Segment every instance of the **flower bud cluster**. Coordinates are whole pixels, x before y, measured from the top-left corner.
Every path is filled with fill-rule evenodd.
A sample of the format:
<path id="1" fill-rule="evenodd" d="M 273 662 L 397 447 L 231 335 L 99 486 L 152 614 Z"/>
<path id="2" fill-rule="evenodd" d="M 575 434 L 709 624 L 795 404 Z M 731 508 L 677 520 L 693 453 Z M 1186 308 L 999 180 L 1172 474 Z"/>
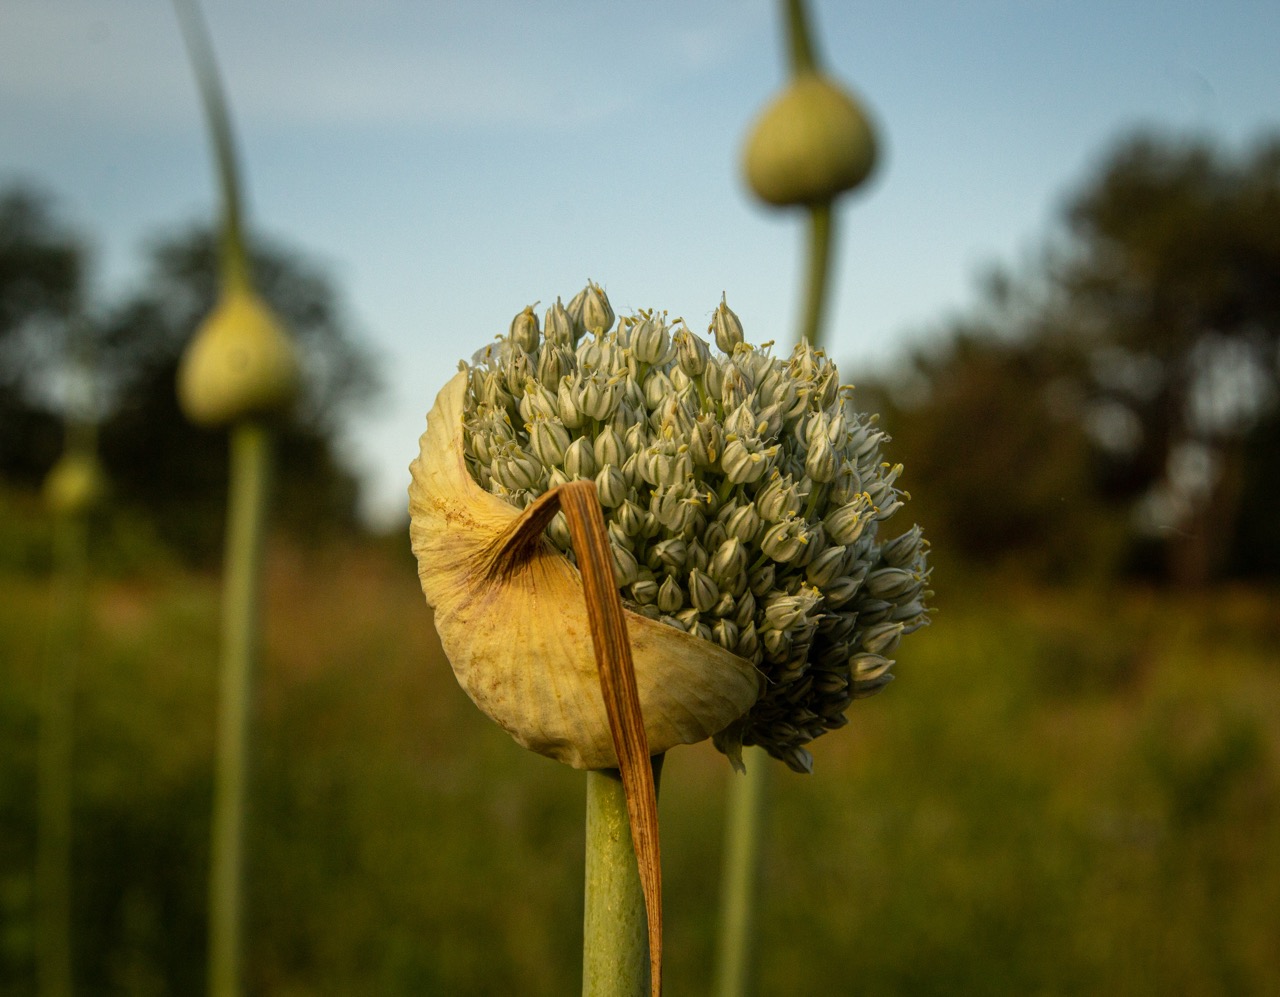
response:
<path id="1" fill-rule="evenodd" d="M 722 298 L 708 330 L 720 353 L 683 323 L 651 310 L 618 319 L 600 286 L 591 283 L 565 307 L 558 299 L 540 324 L 531 306 L 514 318 L 509 333 L 476 354 L 469 366 L 463 446 L 470 473 L 480 485 L 519 508 L 565 481 L 589 477 L 596 481 L 611 540 L 615 577 L 627 608 L 711 641 L 753 662 L 766 677 L 764 693 L 746 717 L 717 743 L 732 752 L 738 743 L 760 745 L 799 772 L 813 763 L 804 744 L 844 724 L 847 706 L 887 685 L 899 638 L 928 623 L 926 544 L 918 527 L 882 541 L 881 526 L 901 508 L 906 495 L 894 486 L 903 468 L 882 462 L 876 418 L 854 412 L 835 366 L 820 352 L 803 343 L 785 360 L 744 342 L 741 322 Z M 550 540 L 572 559 L 567 527 L 561 514 L 547 527 Z"/>

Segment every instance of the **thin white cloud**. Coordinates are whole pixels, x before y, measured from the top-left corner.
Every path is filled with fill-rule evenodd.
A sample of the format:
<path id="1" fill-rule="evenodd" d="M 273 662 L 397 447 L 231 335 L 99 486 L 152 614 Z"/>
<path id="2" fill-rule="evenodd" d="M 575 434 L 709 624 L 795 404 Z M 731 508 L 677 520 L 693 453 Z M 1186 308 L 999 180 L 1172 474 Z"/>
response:
<path id="1" fill-rule="evenodd" d="M 722 0 L 701 4 L 620 5 L 571 2 L 554 4 L 484 3 L 465 6 L 399 2 L 360 4 L 347 0 L 315 0 L 306 4 L 206 5 L 217 54 L 236 114 L 247 123 L 339 126 L 460 124 L 576 126 L 609 117 L 665 86 L 724 61 L 768 20 L 761 0 Z M 6 0 L 6 29 L 0 43 L 0 96 L 11 108 L 134 127 L 168 126 L 191 119 L 194 94 L 173 11 L 165 4 L 135 0 Z"/>

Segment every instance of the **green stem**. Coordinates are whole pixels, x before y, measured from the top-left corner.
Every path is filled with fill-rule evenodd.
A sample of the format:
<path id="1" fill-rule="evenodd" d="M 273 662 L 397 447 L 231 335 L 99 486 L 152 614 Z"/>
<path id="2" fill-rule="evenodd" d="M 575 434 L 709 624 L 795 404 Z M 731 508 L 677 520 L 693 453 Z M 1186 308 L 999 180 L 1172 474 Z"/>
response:
<path id="1" fill-rule="evenodd" d="M 835 224 L 832 206 L 830 202 L 810 207 L 808 268 L 797 342 L 807 342 L 816 349 L 822 344 L 823 324 L 831 259 L 831 247 Z"/>
<path id="2" fill-rule="evenodd" d="M 209 902 L 209 997 L 234 997 L 242 991 L 243 838 L 248 754 L 251 726 L 252 680 L 259 649 L 259 595 L 272 439 L 261 424 L 241 423 L 232 430 L 229 504 L 225 554 L 220 695 L 212 824 Z"/>
<path id="3" fill-rule="evenodd" d="M 727 794 L 724 869 L 721 891 L 715 990 L 716 997 L 746 997 L 751 977 L 751 942 L 754 927 L 763 805 L 769 759 L 766 752 L 757 746 L 744 749 L 745 773 L 730 778 Z"/>
<path id="4" fill-rule="evenodd" d="M 818 64 L 807 17 L 804 0 L 785 0 L 789 59 L 793 77 L 808 72 L 816 72 Z"/>
<path id="5" fill-rule="evenodd" d="M 61 517 L 55 527 L 55 561 L 57 576 L 54 588 L 54 613 L 43 681 L 38 756 L 37 913 L 37 960 L 39 992 L 43 997 L 69 997 L 73 988 L 71 941 L 71 869 L 73 725 L 75 676 L 86 613 L 88 524 L 84 512 Z"/>
<path id="6" fill-rule="evenodd" d="M 650 964 L 644 899 L 630 830 L 626 797 L 618 770 L 588 770 L 587 775 L 583 972 L 582 997 L 648 997 L 650 990 Z M 653 757 L 655 784 L 660 775 L 663 755 Z"/>
<path id="7" fill-rule="evenodd" d="M 241 199 L 234 140 L 227 108 L 207 27 L 195 0 L 173 0 L 205 112 L 214 154 L 214 162 L 223 201 L 220 247 L 221 259 L 220 274 L 224 293 L 250 290 L 250 271 L 243 232 Z"/>

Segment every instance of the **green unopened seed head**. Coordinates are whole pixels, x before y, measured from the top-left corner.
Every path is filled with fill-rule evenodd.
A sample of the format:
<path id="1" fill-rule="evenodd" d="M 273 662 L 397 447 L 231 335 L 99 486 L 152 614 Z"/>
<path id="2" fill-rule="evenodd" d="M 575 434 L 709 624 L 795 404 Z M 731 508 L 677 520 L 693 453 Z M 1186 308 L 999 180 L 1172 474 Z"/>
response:
<path id="1" fill-rule="evenodd" d="M 721 352 L 679 324 L 673 332 L 661 311 L 614 317 L 604 292 L 592 283 L 571 305 L 577 315 L 598 314 L 600 329 L 576 342 L 567 309 L 549 311 L 540 343 L 531 351 L 528 334 L 516 327 L 477 357 L 462 394 L 462 451 L 473 482 L 516 507 L 571 477 L 594 476 L 614 553 L 614 573 L 625 604 L 633 613 L 704 641 L 716 653 L 730 652 L 764 675 L 760 698 L 716 740 L 730 754 L 743 744 L 759 744 L 800 772 L 812 765 L 804 744 L 845 723 L 844 711 L 854 699 L 874 693 L 891 679 L 892 654 L 901 638 L 927 622 L 927 546 L 917 528 L 881 543 L 879 525 L 906 497 L 895 485 L 901 467 L 882 461 L 876 421 L 851 409 L 835 368 L 822 352 L 804 344 L 783 359 L 745 342 L 741 322 L 722 299 L 708 330 Z M 557 518 L 546 535 L 567 557 L 571 555 L 567 531 Z"/>
<path id="2" fill-rule="evenodd" d="M 299 388 L 299 366 L 296 352 L 288 334 L 266 303 L 252 291 L 237 290 L 227 293 L 196 331 L 184 354 L 178 372 L 178 397 L 185 414 L 195 423 L 206 426 L 222 426 L 246 419 L 279 415 L 293 403 Z"/>
<path id="3" fill-rule="evenodd" d="M 764 110 L 751 129 L 743 155 L 744 172 L 750 189 L 764 202 L 778 206 L 823 204 L 862 183 L 870 175 L 876 160 L 876 141 L 871 125 L 857 100 L 835 81 L 818 73 L 804 73 L 794 80 Z"/>

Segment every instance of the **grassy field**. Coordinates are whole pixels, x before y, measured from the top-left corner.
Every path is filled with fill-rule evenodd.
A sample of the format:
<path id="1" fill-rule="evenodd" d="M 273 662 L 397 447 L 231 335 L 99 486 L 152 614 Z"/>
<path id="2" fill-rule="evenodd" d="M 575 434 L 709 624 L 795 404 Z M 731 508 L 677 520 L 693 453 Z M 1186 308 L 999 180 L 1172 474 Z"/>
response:
<path id="1" fill-rule="evenodd" d="M 771 770 L 756 972 L 759 994 L 1280 994 L 1280 602 L 1275 591 L 1233 590 L 1183 597 L 1135 589 L 1057 593 L 938 569 L 935 625 L 904 642 L 894 685 L 852 710 L 850 727 L 817 743 L 814 776 Z M 574 994 L 580 956 L 583 780 L 580 774 L 521 751 L 465 700 L 438 649 L 408 554 L 400 544 L 308 552 L 272 547 L 249 846 L 249 963 L 253 994 Z M 214 578 L 137 565 L 93 583 L 90 640 L 79 674 L 75 784 L 76 973 L 87 994 L 183 995 L 201 992 L 218 588 Z M 31 993 L 36 713 L 50 584 L 38 559 L 10 557 L 0 581 L 0 993 Z M 706 745 L 671 752 L 661 789 L 670 995 L 709 992 L 726 762 Z"/>

